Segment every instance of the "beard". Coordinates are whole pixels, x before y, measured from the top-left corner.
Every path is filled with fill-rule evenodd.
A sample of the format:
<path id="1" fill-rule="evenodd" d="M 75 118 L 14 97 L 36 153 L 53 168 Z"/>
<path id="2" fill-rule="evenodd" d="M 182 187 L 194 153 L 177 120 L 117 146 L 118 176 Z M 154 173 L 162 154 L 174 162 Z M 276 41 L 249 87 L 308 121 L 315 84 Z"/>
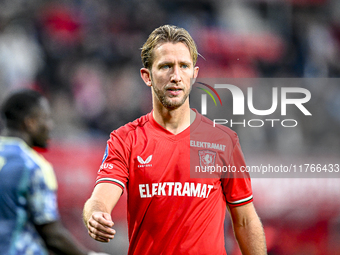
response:
<path id="1" fill-rule="evenodd" d="M 49 134 L 49 130 L 45 127 L 41 127 L 36 133 L 31 135 L 31 137 L 32 143 L 34 147 L 37 147 L 45 149 L 48 147 Z"/>
<path id="2" fill-rule="evenodd" d="M 46 140 L 33 140 L 32 143 L 33 147 L 38 147 L 43 149 L 47 149 L 48 145 L 48 144 Z"/>
<path id="3" fill-rule="evenodd" d="M 187 90 L 185 88 L 181 88 L 184 93 L 184 95 L 179 98 L 179 96 L 175 95 L 166 95 L 167 90 L 168 89 L 166 88 L 171 86 L 166 86 L 162 89 L 158 89 L 157 87 L 153 86 L 152 86 L 154 93 L 158 99 L 164 107 L 170 110 L 174 110 L 178 108 L 184 104 L 188 97 L 190 93 L 191 89 Z"/>

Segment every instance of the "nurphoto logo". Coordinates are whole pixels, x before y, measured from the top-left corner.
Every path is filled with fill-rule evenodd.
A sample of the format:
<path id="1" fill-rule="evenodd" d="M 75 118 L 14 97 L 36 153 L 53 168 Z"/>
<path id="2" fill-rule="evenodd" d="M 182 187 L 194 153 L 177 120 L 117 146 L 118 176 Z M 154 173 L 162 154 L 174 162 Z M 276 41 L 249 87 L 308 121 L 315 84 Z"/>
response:
<path id="1" fill-rule="evenodd" d="M 202 82 L 196 82 L 197 86 L 195 87 L 205 92 L 201 94 L 200 106 L 202 115 L 208 115 L 210 110 L 214 112 L 216 117 L 216 109 L 208 109 L 208 94 L 213 101 L 216 108 L 218 105 L 215 98 L 215 95 L 220 103 L 220 107 L 218 111 L 220 118 L 211 118 L 215 127 L 216 124 L 227 125 L 228 123 L 231 127 L 237 125 L 252 127 L 261 127 L 268 123 L 272 128 L 279 123 L 284 127 L 294 127 L 298 125 L 298 121 L 293 118 L 269 118 L 268 116 L 273 114 L 287 117 L 288 113 L 287 106 L 295 107 L 299 112 L 305 116 L 312 116 L 312 114 L 307 108 L 305 104 L 311 100 L 311 94 L 309 90 L 305 88 L 299 87 L 279 86 L 281 87 L 271 86 L 266 86 L 266 92 L 271 91 L 270 96 L 267 95 L 264 101 L 270 102 L 270 106 L 268 106 L 264 109 L 258 109 L 255 105 L 254 101 L 255 101 L 256 88 L 249 86 L 243 90 L 238 86 L 231 84 L 223 84 L 221 83 L 209 84 Z M 225 118 L 224 114 L 227 106 L 222 101 L 222 95 L 228 92 L 232 99 L 232 116 L 246 116 L 246 111 L 256 116 L 261 116 L 261 118 L 246 118 L 240 121 Z"/>

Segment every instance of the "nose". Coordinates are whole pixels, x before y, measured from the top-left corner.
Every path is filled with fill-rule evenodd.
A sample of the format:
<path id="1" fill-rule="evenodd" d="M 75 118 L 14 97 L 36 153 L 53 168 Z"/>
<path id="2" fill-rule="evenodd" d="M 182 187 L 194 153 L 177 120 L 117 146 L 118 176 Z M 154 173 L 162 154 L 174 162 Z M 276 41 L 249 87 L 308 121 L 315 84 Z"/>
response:
<path id="1" fill-rule="evenodd" d="M 173 73 L 171 75 L 171 82 L 176 83 L 181 82 L 180 67 L 176 66 L 174 66 L 173 69 Z"/>

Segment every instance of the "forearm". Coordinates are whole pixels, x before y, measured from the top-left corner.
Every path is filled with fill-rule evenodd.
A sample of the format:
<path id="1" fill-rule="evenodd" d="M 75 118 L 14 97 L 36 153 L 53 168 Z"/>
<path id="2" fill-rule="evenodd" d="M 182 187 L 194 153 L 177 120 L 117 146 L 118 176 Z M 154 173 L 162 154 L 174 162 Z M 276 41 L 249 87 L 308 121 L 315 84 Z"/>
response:
<path id="1" fill-rule="evenodd" d="M 90 198 L 86 202 L 84 206 L 83 213 L 83 220 L 87 229 L 89 221 L 95 212 L 99 212 L 110 215 L 112 210 L 118 201 L 122 193 L 122 189 L 116 185 L 108 183 L 102 183 L 97 185 L 96 185 L 94 190 Z"/>
<path id="2" fill-rule="evenodd" d="M 76 241 L 66 228 L 65 229 L 59 221 L 48 224 L 37 226 L 38 231 L 42 237 L 48 249 L 49 250 L 56 254 L 82 255 L 88 254 L 89 250 L 88 250 Z"/>
<path id="3" fill-rule="evenodd" d="M 86 227 L 88 228 L 88 222 L 94 212 L 99 212 L 110 213 L 103 202 L 97 200 L 92 198 L 91 198 L 87 200 L 84 206 L 83 213 L 83 220 Z"/>
<path id="4" fill-rule="evenodd" d="M 237 240 L 243 255 L 266 255 L 267 253 L 265 237 L 263 228 L 260 219 L 257 217 L 255 217 L 248 222 L 244 222 L 244 224 L 235 224 L 234 229 L 235 236 Z"/>

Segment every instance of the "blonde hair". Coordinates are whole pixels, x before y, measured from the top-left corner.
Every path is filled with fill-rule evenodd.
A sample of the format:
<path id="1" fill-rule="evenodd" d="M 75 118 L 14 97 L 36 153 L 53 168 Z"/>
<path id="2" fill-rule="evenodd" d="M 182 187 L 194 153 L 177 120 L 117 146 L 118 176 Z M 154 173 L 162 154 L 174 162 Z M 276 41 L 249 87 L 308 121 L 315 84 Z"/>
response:
<path id="1" fill-rule="evenodd" d="M 151 69 L 153 62 L 153 51 L 157 45 L 167 42 L 176 43 L 181 42 L 185 44 L 188 48 L 193 61 L 193 65 L 195 66 L 197 59 L 198 53 L 196 45 L 194 41 L 188 32 L 184 29 L 176 26 L 170 25 L 164 25 L 157 28 L 151 33 L 141 49 L 141 57 L 143 65 L 146 68 Z"/>

